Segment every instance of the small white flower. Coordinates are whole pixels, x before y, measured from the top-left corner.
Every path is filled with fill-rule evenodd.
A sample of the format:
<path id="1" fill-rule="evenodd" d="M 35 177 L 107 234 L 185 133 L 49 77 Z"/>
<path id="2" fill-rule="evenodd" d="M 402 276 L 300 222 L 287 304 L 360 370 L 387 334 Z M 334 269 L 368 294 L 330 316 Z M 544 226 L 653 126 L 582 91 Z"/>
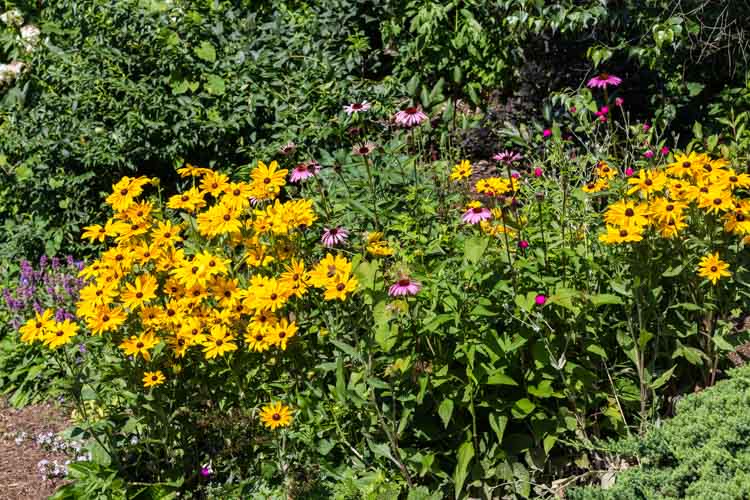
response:
<path id="1" fill-rule="evenodd" d="M 11 9 L 13 10 L 7 11 L 0 15 L 0 20 L 7 25 L 12 26 L 21 26 L 24 21 L 22 13 L 17 9 Z"/>
<path id="2" fill-rule="evenodd" d="M 24 25 L 20 30 L 23 45 L 26 50 L 30 51 L 38 44 L 40 39 L 41 31 L 36 25 L 31 24 L 27 25 Z"/>

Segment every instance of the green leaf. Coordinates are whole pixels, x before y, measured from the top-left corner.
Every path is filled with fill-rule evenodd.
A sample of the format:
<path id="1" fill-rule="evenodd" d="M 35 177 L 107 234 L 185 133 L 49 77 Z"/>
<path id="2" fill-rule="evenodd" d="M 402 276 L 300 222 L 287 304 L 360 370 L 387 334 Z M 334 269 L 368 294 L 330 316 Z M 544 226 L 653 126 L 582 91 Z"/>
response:
<path id="1" fill-rule="evenodd" d="M 724 351 L 734 351 L 734 346 L 727 341 L 723 336 L 719 335 L 714 335 L 712 338 L 713 343 L 720 349 Z"/>
<path id="2" fill-rule="evenodd" d="M 662 273 L 663 278 L 664 277 L 675 277 L 679 275 L 682 271 L 683 269 L 683 265 L 679 265 L 675 267 L 670 267 Z"/>
<path id="3" fill-rule="evenodd" d="M 502 443 L 503 438 L 505 429 L 509 420 L 507 416 L 498 416 L 493 413 L 489 415 L 489 422 L 491 427 L 495 433 L 498 439 L 498 443 Z"/>
<path id="4" fill-rule="evenodd" d="M 558 439 L 557 436 L 553 435 L 550 434 L 544 438 L 543 443 L 544 450 L 547 455 L 549 455 L 549 453 L 552 448 Z"/>
<path id="5" fill-rule="evenodd" d="M 216 52 L 214 47 L 211 43 L 207 41 L 202 41 L 200 46 L 194 49 L 195 54 L 201 59 L 210 63 L 215 62 L 216 58 Z"/>
<path id="6" fill-rule="evenodd" d="M 590 297 L 590 302 L 595 306 L 610 304 L 622 304 L 622 299 L 616 295 L 612 294 L 597 294 Z"/>
<path id="7" fill-rule="evenodd" d="M 489 243 L 489 239 L 485 237 L 477 236 L 467 238 L 464 242 L 464 256 L 468 262 L 475 265 L 480 261 Z"/>
<path id="8" fill-rule="evenodd" d="M 513 416 L 519 419 L 523 419 L 536 409 L 536 405 L 527 398 L 523 398 L 515 402 L 515 403 L 512 409 Z"/>
<path id="9" fill-rule="evenodd" d="M 589 344 L 591 345 L 587 346 L 586 350 L 599 356 L 605 359 L 608 359 L 606 352 L 602 347 L 596 344 Z"/>
<path id="10" fill-rule="evenodd" d="M 454 404 L 452 399 L 445 399 L 440 405 L 438 409 L 438 413 L 442 421 L 445 428 L 447 428 L 451 419 L 452 413 L 454 408 Z"/>
<path id="11" fill-rule="evenodd" d="M 678 365 L 674 365 L 673 367 L 663 373 L 662 375 L 648 385 L 653 389 L 657 389 L 666 383 L 670 379 L 672 374 L 677 366 Z"/>
<path id="12" fill-rule="evenodd" d="M 205 87 L 208 92 L 213 95 L 223 95 L 226 90 L 225 81 L 220 77 L 216 75 L 210 74 L 206 76 L 206 80 Z"/>
<path id="13" fill-rule="evenodd" d="M 501 372 L 495 372 L 489 376 L 486 383 L 489 385 L 503 385 L 518 386 L 518 384 L 515 380 Z"/>
<path id="14" fill-rule="evenodd" d="M 454 475 L 455 489 L 455 497 L 458 498 L 461 492 L 468 473 L 468 467 L 475 453 L 472 441 L 468 440 L 462 444 L 458 452 L 458 457 L 457 464 Z"/>

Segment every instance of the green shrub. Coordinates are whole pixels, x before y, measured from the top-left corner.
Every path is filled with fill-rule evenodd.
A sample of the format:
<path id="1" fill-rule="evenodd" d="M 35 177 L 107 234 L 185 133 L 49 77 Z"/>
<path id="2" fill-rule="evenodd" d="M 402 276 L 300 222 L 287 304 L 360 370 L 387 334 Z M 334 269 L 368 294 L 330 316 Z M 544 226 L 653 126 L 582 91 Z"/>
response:
<path id="1" fill-rule="evenodd" d="M 641 466 L 618 473 L 614 486 L 606 490 L 590 487 L 572 490 L 569 494 L 570 500 L 638 499 L 661 499 L 686 498 L 714 500 L 748 498 L 750 494 L 750 416 L 747 409 L 750 404 L 750 365 L 730 372 L 731 378 L 697 394 L 687 396 L 677 406 L 677 415 L 660 426 L 653 428 L 642 438 L 633 437 L 616 445 L 614 451 L 623 456 L 637 457 Z"/>

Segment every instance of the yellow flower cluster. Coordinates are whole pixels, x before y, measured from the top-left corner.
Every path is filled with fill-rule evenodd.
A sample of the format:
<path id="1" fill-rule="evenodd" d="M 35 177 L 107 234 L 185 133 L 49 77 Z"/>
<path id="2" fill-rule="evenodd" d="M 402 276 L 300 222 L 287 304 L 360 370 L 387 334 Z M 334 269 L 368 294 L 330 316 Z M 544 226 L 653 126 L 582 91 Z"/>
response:
<path id="1" fill-rule="evenodd" d="M 652 228 L 663 238 L 675 238 L 688 226 L 686 213 L 689 207 L 694 206 L 706 213 L 719 217 L 723 223 L 725 232 L 744 237 L 745 243 L 750 243 L 750 201 L 737 196 L 737 189 L 750 187 L 750 175 L 735 172 L 724 159 L 711 159 L 708 155 L 692 152 L 688 155 L 678 154 L 673 162 L 664 169 L 645 169 L 628 179 L 627 197 L 610 205 L 604 215 L 607 226 L 606 233 L 600 235 L 600 240 L 608 244 L 640 241 L 647 229 Z"/>
<path id="2" fill-rule="evenodd" d="M 29 343 L 40 341 L 45 345 L 51 349 L 56 349 L 68 343 L 77 334 L 79 327 L 76 323 L 72 322 L 68 319 L 61 321 L 56 321 L 53 317 L 53 313 L 51 309 L 46 309 L 41 313 L 37 312 L 34 317 L 28 320 L 19 330 L 22 342 Z"/>
<path id="3" fill-rule="evenodd" d="M 506 194 L 509 194 L 518 190 L 518 183 L 515 178 L 495 177 L 490 177 L 488 178 L 478 180 L 475 184 L 475 191 L 480 194 L 491 196 L 498 196 Z"/>
<path id="4" fill-rule="evenodd" d="M 595 170 L 595 180 L 582 187 L 583 191 L 589 193 L 597 193 L 609 189 L 609 181 L 618 175 L 616 169 L 610 166 L 607 162 L 602 160 L 602 161 L 597 162 Z"/>
<path id="5" fill-rule="evenodd" d="M 163 344 L 167 353 L 182 359 L 192 349 L 201 350 L 206 360 L 218 357 L 244 346 L 251 351 L 260 352 L 274 348 L 284 350 L 299 330 L 291 311 L 295 302 L 314 288 L 322 289 L 324 300 L 345 300 L 357 289 L 357 281 L 352 274 L 352 263 L 342 256 L 329 254 L 309 270 L 301 256 L 302 230 L 312 225 L 316 219 L 310 199 L 280 201 L 277 197 L 288 173 L 274 162 L 267 166 L 260 162 L 252 174 L 252 182 L 230 182 L 227 176 L 209 169 L 188 166 L 179 170 L 181 175 L 193 178 L 193 187 L 168 199 L 166 207 L 176 212 L 182 222 L 176 223 L 167 218 L 166 210 L 152 202 L 137 199 L 151 179 L 126 177 L 113 186 L 113 193 L 105 199 L 114 210 L 114 216 L 104 224 L 87 226 L 82 237 L 95 241 L 113 240 L 113 244 L 80 272 L 90 281 L 82 290 L 76 312 L 93 335 L 110 334 L 125 355 L 150 361 L 157 346 Z M 24 325 L 24 338 L 28 341 L 41 340 L 53 348 L 68 343 L 79 327 L 70 322 L 58 324 L 50 319 L 51 311 Z M 144 375 L 145 386 L 155 386 L 164 382 L 160 371 Z"/>

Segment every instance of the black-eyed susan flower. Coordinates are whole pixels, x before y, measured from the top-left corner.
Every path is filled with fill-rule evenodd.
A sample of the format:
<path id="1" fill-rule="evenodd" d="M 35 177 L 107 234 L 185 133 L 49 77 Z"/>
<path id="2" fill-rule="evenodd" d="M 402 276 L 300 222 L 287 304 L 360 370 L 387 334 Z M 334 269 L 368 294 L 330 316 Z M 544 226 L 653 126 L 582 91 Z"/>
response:
<path id="1" fill-rule="evenodd" d="M 44 344 L 51 349 L 56 349 L 69 343 L 76 335 L 80 327 L 66 318 L 63 322 L 54 322 L 46 329 L 42 340 Z"/>
<path id="2" fill-rule="evenodd" d="M 642 230 L 636 227 L 629 228 L 611 226 L 607 226 L 606 233 L 601 234 L 598 239 L 607 244 L 614 244 L 635 242 L 643 240 Z"/>
<path id="3" fill-rule="evenodd" d="M 290 425 L 292 421 L 292 415 L 289 407 L 280 402 L 268 403 L 261 411 L 260 416 L 261 422 L 269 429 L 274 430 L 279 427 L 285 427 Z"/>
<path id="4" fill-rule="evenodd" d="M 667 178 L 665 174 L 662 171 L 654 169 L 641 169 L 638 173 L 638 175 L 630 177 L 627 181 L 632 186 L 626 193 L 630 195 L 639 191 L 642 195 L 652 195 L 662 190 L 666 184 Z"/>
<path id="5" fill-rule="evenodd" d="M 472 175 L 473 171 L 471 163 L 467 160 L 462 160 L 460 163 L 455 165 L 452 170 L 450 175 L 450 179 L 454 181 L 459 181 L 468 178 Z"/>
<path id="6" fill-rule="evenodd" d="M 156 292 L 158 284 L 155 278 L 149 274 L 144 274 L 136 277 L 134 284 L 126 283 L 126 290 L 122 292 L 121 297 L 124 306 L 132 311 L 141 307 L 156 297 Z"/>
<path id="7" fill-rule="evenodd" d="M 706 278 L 714 285 L 722 278 L 731 276 L 731 272 L 728 271 L 729 267 L 729 264 L 721 260 L 718 252 L 706 255 L 701 260 L 699 264 L 698 275 Z"/>
<path id="8" fill-rule="evenodd" d="M 145 372 L 142 380 L 145 388 L 155 387 L 164 384 L 166 378 L 161 370 L 150 371 Z"/>
<path id="9" fill-rule="evenodd" d="M 218 356 L 222 356 L 228 352 L 236 350 L 237 346 L 234 342 L 234 337 L 228 333 L 226 326 L 218 325 L 211 328 L 210 333 L 202 343 L 204 355 L 206 359 L 212 359 Z"/>
<path id="10" fill-rule="evenodd" d="M 21 336 L 21 341 L 30 344 L 38 340 L 42 340 L 47 332 L 54 327 L 55 323 L 53 319 L 53 313 L 51 309 L 45 309 L 42 313 L 36 312 L 34 317 L 30 319 L 18 329 Z"/>
<path id="11" fill-rule="evenodd" d="M 123 350 L 126 355 L 136 357 L 140 355 L 147 361 L 151 360 L 150 350 L 156 346 L 159 342 L 159 340 L 152 331 L 148 331 L 137 336 L 133 335 L 129 338 L 120 343 L 119 347 Z"/>
<path id="12" fill-rule="evenodd" d="M 642 228 L 649 224 L 649 214 L 648 206 L 643 203 L 638 203 L 628 200 L 621 200 L 609 206 L 604 215 L 604 220 L 609 224 L 628 229 L 631 228 Z"/>

